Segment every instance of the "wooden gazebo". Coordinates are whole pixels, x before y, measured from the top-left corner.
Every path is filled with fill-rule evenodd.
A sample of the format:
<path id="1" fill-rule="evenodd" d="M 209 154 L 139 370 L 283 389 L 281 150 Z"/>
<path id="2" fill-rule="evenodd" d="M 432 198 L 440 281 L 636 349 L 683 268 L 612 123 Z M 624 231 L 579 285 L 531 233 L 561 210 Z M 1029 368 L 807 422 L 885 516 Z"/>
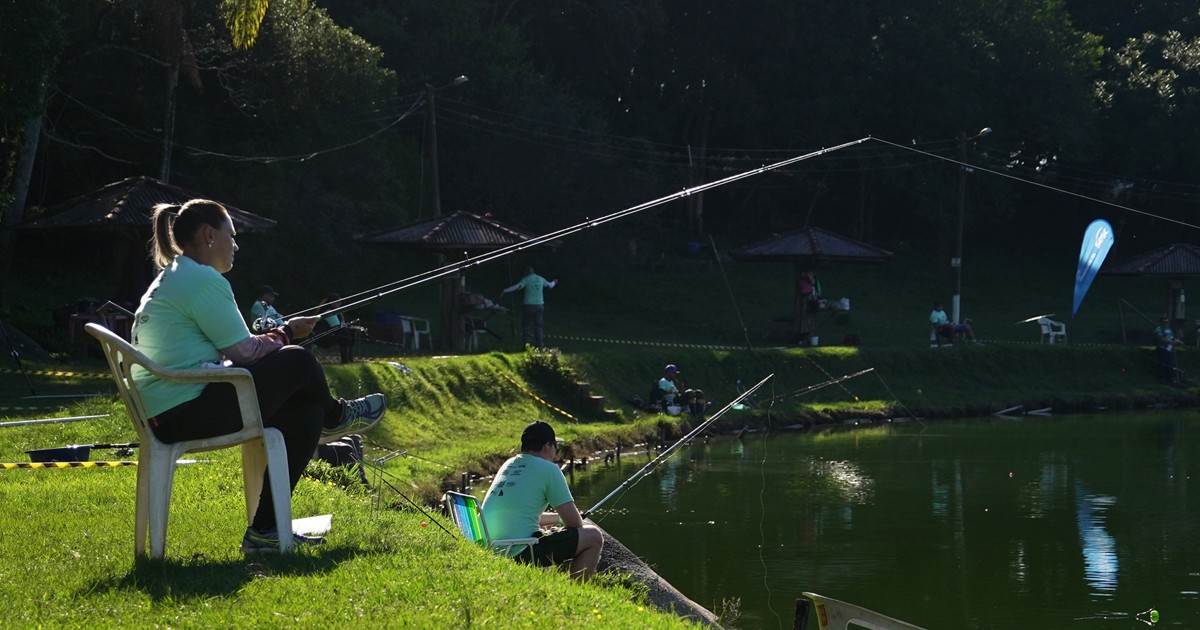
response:
<path id="1" fill-rule="evenodd" d="M 17 229 L 35 231 L 69 230 L 82 233 L 101 232 L 109 234 L 114 250 L 114 259 L 118 276 L 117 300 L 135 303 L 153 279 L 153 273 L 146 251 L 146 243 L 150 236 L 152 211 L 155 205 L 162 203 L 180 204 L 196 198 L 213 199 L 209 195 L 189 190 L 146 176 L 135 176 L 111 183 L 48 208 L 23 222 Z M 240 209 L 217 199 L 226 208 L 238 232 L 257 232 L 269 230 L 276 225 L 276 221 Z"/>
<path id="2" fill-rule="evenodd" d="M 1200 276 L 1200 247 L 1184 243 L 1177 243 L 1155 249 L 1102 268 L 1100 273 L 1110 275 L 1126 275 L 1164 277 L 1168 280 L 1167 303 L 1164 312 L 1174 323 L 1186 318 L 1185 309 L 1184 277 Z"/>
<path id="3" fill-rule="evenodd" d="M 442 260 L 458 260 L 526 242 L 537 237 L 532 234 L 506 225 L 488 216 L 482 216 L 464 211 L 457 211 L 450 214 L 439 216 L 405 225 L 356 236 L 357 241 L 395 246 L 410 252 L 440 254 Z M 469 322 L 476 321 L 471 315 L 481 315 L 484 319 L 503 307 L 496 306 L 489 312 L 471 312 L 481 310 L 479 305 L 468 303 L 465 297 L 465 276 L 460 272 L 445 278 L 442 284 L 439 308 L 440 338 L 446 348 L 461 352 L 466 348 Z"/>
<path id="4" fill-rule="evenodd" d="M 806 284 L 814 273 L 827 264 L 838 263 L 863 264 L 880 264 L 892 258 L 891 252 L 840 235 L 821 228 L 810 227 L 779 235 L 730 251 L 731 257 L 740 261 L 777 262 L 793 262 L 795 295 L 791 332 L 792 340 L 803 345 L 816 333 L 815 317 L 818 306 L 804 294 Z"/>

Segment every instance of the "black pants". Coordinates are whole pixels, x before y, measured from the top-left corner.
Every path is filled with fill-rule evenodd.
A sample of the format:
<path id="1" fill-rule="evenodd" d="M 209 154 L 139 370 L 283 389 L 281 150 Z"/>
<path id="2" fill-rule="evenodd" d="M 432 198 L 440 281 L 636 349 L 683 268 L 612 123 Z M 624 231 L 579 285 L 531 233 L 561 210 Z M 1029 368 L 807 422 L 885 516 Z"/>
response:
<path id="1" fill-rule="evenodd" d="M 340 420 L 343 404 L 331 396 L 325 376 L 319 363 L 304 347 L 286 346 L 247 367 L 253 377 L 264 426 L 279 429 L 283 435 L 286 448 L 291 490 L 295 487 L 320 439 L 322 428 L 335 426 Z M 157 416 L 158 424 L 152 428 L 158 440 L 168 443 L 212 437 L 238 431 L 242 427 L 235 387 L 228 383 L 208 384 L 199 397 Z M 252 525 L 260 530 L 276 525 L 269 476 L 265 476 L 259 504 Z"/>
<path id="2" fill-rule="evenodd" d="M 523 315 L 522 319 L 523 329 L 523 342 L 526 344 L 531 344 L 538 348 L 544 348 L 544 305 L 535 305 L 527 304 L 523 306 Z"/>

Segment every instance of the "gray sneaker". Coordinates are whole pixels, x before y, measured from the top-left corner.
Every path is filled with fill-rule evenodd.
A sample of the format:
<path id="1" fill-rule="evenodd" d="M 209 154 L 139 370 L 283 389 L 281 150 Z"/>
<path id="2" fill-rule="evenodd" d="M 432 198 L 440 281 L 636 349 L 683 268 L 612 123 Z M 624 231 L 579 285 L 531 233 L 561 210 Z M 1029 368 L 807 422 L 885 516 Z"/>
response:
<path id="1" fill-rule="evenodd" d="M 279 534 L 276 527 L 272 527 L 265 530 L 259 530 L 253 527 L 248 527 L 239 549 L 244 553 L 275 553 L 279 551 Z M 318 536 L 310 536 L 293 533 L 293 546 L 298 547 L 322 544 L 325 538 Z"/>
<path id="2" fill-rule="evenodd" d="M 386 409 L 386 399 L 384 395 L 378 393 L 352 400 L 343 400 L 343 407 L 342 416 L 337 426 L 323 429 L 321 437 L 329 437 L 368 431 L 376 426 L 382 418 Z"/>

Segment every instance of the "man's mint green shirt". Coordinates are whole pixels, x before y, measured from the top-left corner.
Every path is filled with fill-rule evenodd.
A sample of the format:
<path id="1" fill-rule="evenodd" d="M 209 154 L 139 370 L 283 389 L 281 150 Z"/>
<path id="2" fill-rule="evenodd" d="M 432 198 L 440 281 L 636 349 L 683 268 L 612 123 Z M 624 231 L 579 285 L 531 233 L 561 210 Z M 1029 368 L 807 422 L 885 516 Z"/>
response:
<path id="1" fill-rule="evenodd" d="M 573 500 L 565 478 L 558 466 L 533 454 L 523 453 L 509 459 L 496 474 L 481 509 L 491 540 L 528 537 L 540 529 L 540 515 L 549 508 L 556 508 Z M 511 550 L 514 557 L 524 551 L 525 546 L 518 546 Z"/>
<path id="2" fill-rule="evenodd" d="M 186 256 L 180 255 L 157 276 L 142 298 L 132 330 L 133 345 L 150 359 L 164 367 L 175 369 L 191 369 L 222 360 L 220 349 L 232 346 L 251 335 L 241 316 L 228 281 L 213 267 L 197 263 Z M 131 374 L 142 395 L 146 414 L 154 416 L 198 397 L 206 383 L 171 383 L 163 381 L 135 365 Z"/>
<path id="3" fill-rule="evenodd" d="M 544 289 L 549 286 L 553 289 L 553 284 L 540 275 L 534 274 L 526 275 L 519 283 L 513 286 L 517 289 L 524 289 L 523 300 L 523 305 L 544 305 Z"/>

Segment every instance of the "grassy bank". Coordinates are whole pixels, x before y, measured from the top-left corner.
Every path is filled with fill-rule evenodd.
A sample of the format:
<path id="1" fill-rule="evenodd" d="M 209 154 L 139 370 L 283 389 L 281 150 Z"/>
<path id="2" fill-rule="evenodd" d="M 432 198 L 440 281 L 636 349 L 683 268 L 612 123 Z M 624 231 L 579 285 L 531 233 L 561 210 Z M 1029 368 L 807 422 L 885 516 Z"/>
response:
<path id="1" fill-rule="evenodd" d="M 334 513 L 334 531 L 321 549 L 288 558 L 244 559 L 235 549 L 243 528 L 237 453 L 216 452 L 178 472 L 166 561 L 132 562 L 134 469 L 0 471 L 1 527 L 14 534 L 0 540 L 0 571 L 12 586 L 0 609 L 13 625 L 84 625 L 102 614 L 112 625 L 265 626 L 370 621 L 416 627 L 499 626 L 676 627 L 679 621 L 647 610 L 635 588 L 615 583 L 574 587 L 561 575 L 520 567 L 473 548 L 437 528 L 446 521 L 406 507 L 398 491 L 426 503 L 464 472 L 485 475 L 514 450 L 521 427 L 535 417 L 551 420 L 577 456 L 681 433 L 681 420 L 638 411 L 626 400 L 644 396 L 666 362 L 679 364 L 685 385 L 702 388 L 716 409 L 745 387 L 773 373 L 750 409 L 728 413 L 720 430 L 867 419 L 979 416 L 1017 405 L 1065 411 L 1197 404 L 1193 391 L 1159 384 L 1149 348 L 1145 344 L 1147 325 L 1121 299 L 1154 314 L 1162 287 L 1147 281 L 1101 278 L 1080 319 L 1069 323 L 1071 346 L 1036 346 L 1036 326 L 1015 322 L 1040 313 L 1067 312 L 1069 295 L 1056 275 L 1038 272 L 1047 263 L 1019 257 L 964 275 L 964 292 L 984 347 L 927 348 L 929 304 L 947 271 L 902 248 L 896 264 L 869 268 L 831 268 L 821 275 L 827 296 L 849 295 L 855 308 L 848 319 L 821 319 L 823 344 L 853 333 L 865 341 L 860 347 L 779 348 L 765 335 L 770 321 L 790 305 L 791 269 L 784 265 L 730 266 L 726 277 L 714 266 L 678 271 L 627 267 L 571 268 L 566 257 L 545 256 L 537 265 L 574 271 L 550 296 L 548 319 L 552 341 L 563 353 L 516 353 L 511 322 L 500 316 L 491 323 L 506 339 L 484 339 L 485 354 L 460 357 L 409 356 L 326 368 L 332 387 L 346 398 L 383 390 L 391 400 L 385 422 L 370 435 L 372 459 L 392 453 L 376 503 L 367 492 L 343 490 L 344 476 L 325 474 L 303 480 L 296 496 L 296 516 Z M 0 428 L 0 460 L 25 461 L 25 449 L 73 444 L 133 442 L 133 433 L 99 359 L 68 359 L 60 347 L 57 364 L 29 364 L 38 394 L 100 392 L 99 398 L 62 405 L 54 399 L 25 399 L 30 387 L 11 363 L 0 369 L 0 421 L 75 415 L 109 415 L 77 423 Z M 59 274 L 46 279 L 13 317 L 34 323 L 63 293 Z M 509 284 L 503 269 L 483 269 L 471 277 L 474 286 L 499 287 Z M 428 317 L 434 312 L 427 300 L 379 306 Z M 1178 358 L 1188 375 L 1200 369 L 1200 353 L 1186 349 Z M 805 389 L 865 369 L 867 374 L 803 394 Z M 604 396 L 605 413 L 583 393 Z M 716 611 L 720 602 L 698 602 Z"/>
<path id="2" fill-rule="evenodd" d="M 178 469 L 166 560 L 134 563 L 132 556 L 134 468 L 0 471 L 1 528 L 10 533 L 0 541 L 0 565 L 10 586 L 0 610 L 13 626 L 90 624 L 100 614 L 113 625 L 275 626 L 363 621 L 431 628 L 476 625 L 487 627 L 678 627 L 678 619 L 649 610 L 637 589 L 613 578 L 587 586 L 571 585 L 563 575 L 526 568 L 488 554 L 439 529 L 447 521 L 409 507 L 397 491 L 421 502 L 437 495 L 443 481 L 467 471 L 486 473 L 515 449 L 519 429 L 535 416 L 552 420 L 577 454 L 652 439 L 663 429 L 679 434 L 678 420 L 636 411 L 622 399 L 643 393 L 668 355 L 682 366 L 687 382 L 702 386 L 718 406 L 733 396 L 738 378 L 747 384 L 774 373 L 752 409 L 729 413 L 724 428 L 916 415 L 926 417 L 982 414 L 1017 404 L 1066 410 L 1195 403 L 1191 392 L 1158 384 L 1148 348 L 1113 346 L 1061 347 L 995 344 L 949 349 L 830 348 L 753 351 L 636 348 L 564 355 L 546 353 L 407 358 L 326 368 L 332 385 L 344 397 L 381 389 L 390 396 L 390 411 L 369 440 L 405 454 L 386 463 L 385 485 L 368 490 L 343 488 L 345 477 L 314 466 L 315 477 L 303 479 L 295 498 L 296 516 L 334 513 L 334 529 L 324 547 L 285 558 L 244 559 L 235 548 L 244 526 L 237 452 L 205 453 L 205 461 Z M 1 428 L 0 460 L 25 461 L 25 449 L 76 443 L 119 443 L 134 439 L 123 409 L 112 397 L 99 397 L 48 412 L 3 412 L 3 421 L 51 415 L 110 415 L 82 422 Z M 586 379 L 617 414 L 601 414 L 579 396 L 575 382 Z M 789 395 L 811 385 L 870 367 L 873 372 L 802 396 Z M 84 376 L 65 376 L 73 388 L 107 389 L 107 383 Z M 20 394 L 20 376 L 4 373 L 5 393 Z M 1184 369 L 1196 369 L 1192 354 L 1183 353 Z M 722 602 L 698 602 L 716 611 Z M 40 387 L 54 377 L 36 376 Z M 372 448 L 371 458 L 388 452 Z"/>

